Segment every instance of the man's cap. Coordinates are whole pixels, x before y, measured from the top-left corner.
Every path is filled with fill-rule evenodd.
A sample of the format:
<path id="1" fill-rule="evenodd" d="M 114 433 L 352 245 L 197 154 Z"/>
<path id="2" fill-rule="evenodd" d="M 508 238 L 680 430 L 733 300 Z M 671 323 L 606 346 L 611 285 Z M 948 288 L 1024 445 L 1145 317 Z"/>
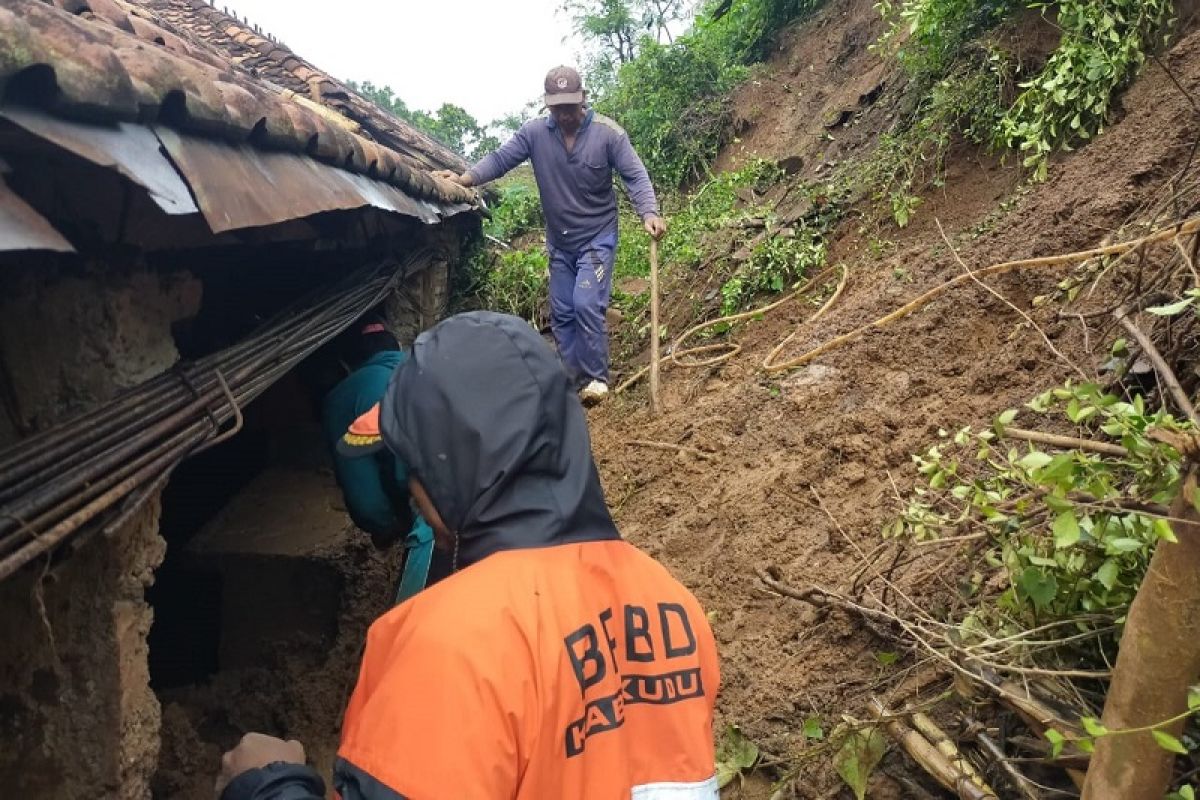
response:
<path id="1" fill-rule="evenodd" d="M 559 66 L 550 70 L 546 76 L 544 84 L 544 106 L 583 104 L 584 100 L 582 81 L 578 72 L 573 68 L 566 66 Z"/>
<path id="2" fill-rule="evenodd" d="M 380 404 L 376 403 L 366 412 L 355 419 L 348 429 L 337 442 L 335 446 L 336 452 L 342 456 L 352 458 L 374 454 L 385 447 L 380 429 Z"/>

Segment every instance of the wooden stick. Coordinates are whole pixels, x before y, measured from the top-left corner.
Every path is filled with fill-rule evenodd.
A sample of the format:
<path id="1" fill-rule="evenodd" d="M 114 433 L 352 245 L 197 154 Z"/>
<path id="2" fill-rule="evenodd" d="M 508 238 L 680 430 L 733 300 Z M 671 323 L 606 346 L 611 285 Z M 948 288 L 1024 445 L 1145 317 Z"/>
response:
<path id="1" fill-rule="evenodd" d="M 988 787 L 978 785 L 956 767 L 933 745 L 924 737 L 889 712 L 877 698 L 871 698 L 867 708 L 872 716 L 879 720 L 892 738 L 927 772 L 941 785 L 963 800 L 997 800 L 996 794 Z"/>
<path id="2" fill-rule="evenodd" d="M 1194 423 L 1200 426 L 1200 420 L 1190 399 L 1180 385 L 1176 376 L 1159 352 L 1148 335 L 1144 332 L 1129 318 L 1130 310 L 1122 305 L 1114 312 L 1116 318 L 1138 343 L 1144 354 L 1151 362 L 1159 376 L 1186 417 Z"/>
<path id="3" fill-rule="evenodd" d="M 1006 438 L 1020 440 L 1062 449 L 1077 449 L 1094 453 L 1119 457 L 1126 457 L 1130 455 L 1127 449 L 1118 445 L 1106 443 L 1012 427 L 1005 427 L 1002 435 Z"/>
<path id="4" fill-rule="evenodd" d="M 658 240 L 651 236 L 650 247 L 651 300 L 651 345 L 650 350 L 649 381 L 652 413 L 656 416 L 662 412 L 660 396 L 660 367 L 659 294 L 658 259 Z"/>
<path id="5" fill-rule="evenodd" d="M 664 442 L 645 440 L 629 440 L 626 444 L 645 448 L 688 453 L 705 460 L 714 460 L 715 456 L 712 454 L 695 448 Z"/>

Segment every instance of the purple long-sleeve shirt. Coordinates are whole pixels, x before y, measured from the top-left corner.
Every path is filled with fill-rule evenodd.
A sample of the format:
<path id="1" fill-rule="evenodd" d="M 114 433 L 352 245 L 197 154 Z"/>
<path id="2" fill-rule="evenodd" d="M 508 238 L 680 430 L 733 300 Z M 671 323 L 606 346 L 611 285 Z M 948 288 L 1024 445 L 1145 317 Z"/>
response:
<path id="1" fill-rule="evenodd" d="M 633 206 L 641 218 L 658 213 L 658 204 L 652 184 L 644 165 L 632 147 L 625 131 L 611 119 L 589 110 L 578 132 L 573 151 L 568 154 L 560 131 L 551 117 L 538 118 L 525 123 L 508 142 L 473 166 L 469 172 L 474 185 L 481 185 L 502 176 L 527 159 L 531 161 L 539 191 L 546 223 L 547 240 L 552 247 L 578 252 L 599 235 L 615 230 L 617 225 L 617 205 L 612 176 L 614 170 L 620 175 Z"/>

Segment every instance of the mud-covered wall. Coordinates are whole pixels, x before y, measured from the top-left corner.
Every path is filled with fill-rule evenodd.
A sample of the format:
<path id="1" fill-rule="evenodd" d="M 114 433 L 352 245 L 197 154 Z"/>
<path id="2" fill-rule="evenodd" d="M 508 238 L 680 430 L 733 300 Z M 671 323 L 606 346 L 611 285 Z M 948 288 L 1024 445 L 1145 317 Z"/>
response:
<path id="1" fill-rule="evenodd" d="M 159 704 L 148 684 L 146 637 L 152 614 L 142 595 L 163 555 L 164 545 L 158 534 L 158 500 L 154 500 L 110 538 L 93 543 L 53 569 L 29 569 L 0 584 L 0 734 L 0 780 L 5 796 L 27 798 L 144 798 L 156 764 L 159 735 Z"/>
<path id="2" fill-rule="evenodd" d="M 0 779 L 6 796 L 29 798 L 145 798 L 158 755 L 159 705 L 149 686 L 146 637 L 153 617 L 143 595 L 163 557 L 165 544 L 158 534 L 159 504 L 156 497 L 115 534 L 80 544 L 71 557 L 51 566 L 37 562 L 0 585 Z M 171 325 L 197 312 L 202 294 L 200 282 L 186 272 L 163 274 L 140 268 L 60 271 L 54 264 L 6 267 L 0 280 L 0 358 L 7 430 L 0 429 L 0 446 L 30 432 L 45 429 L 165 370 L 178 361 Z"/>
<path id="3" fill-rule="evenodd" d="M 7 433 L 0 427 L 0 448 L 19 434 L 40 430 L 107 399 L 164 371 L 178 360 L 171 325 L 198 312 L 202 296 L 202 283 L 186 271 L 163 273 L 135 267 L 98 272 L 74 271 L 63 275 L 55 268 L 5 268 L 0 273 L 0 381 L 6 385 L 0 400 L 5 404 Z"/>

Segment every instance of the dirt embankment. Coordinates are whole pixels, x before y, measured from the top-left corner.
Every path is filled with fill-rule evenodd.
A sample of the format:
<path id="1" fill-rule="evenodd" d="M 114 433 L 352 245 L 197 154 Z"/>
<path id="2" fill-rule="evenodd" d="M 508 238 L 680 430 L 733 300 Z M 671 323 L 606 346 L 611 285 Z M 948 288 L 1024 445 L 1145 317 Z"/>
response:
<path id="1" fill-rule="evenodd" d="M 854 545 L 870 551 L 898 509 L 897 494 L 913 483 L 910 455 L 936 440 L 939 428 L 982 423 L 1072 374 L 1010 308 L 978 286 L 966 285 L 916 314 L 789 373 L 769 378 L 759 369 L 763 356 L 811 313 L 811 306 L 791 305 L 734 333 L 744 350 L 720 368 L 664 371 L 665 415 L 651 419 L 642 387 L 590 413 L 595 449 L 609 498 L 624 534 L 668 564 L 712 612 L 723 661 L 722 715 L 775 755 L 793 757 L 803 750 L 802 722 L 810 714 L 832 723 L 842 711 L 861 712 L 867 693 L 914 661 L 883 668 L 874 654 L 892 647 L 838 613 L 819 618 L 804 606 L 764 593 L 754 576 L 755 568 L 774 564 L 792 586 L 838 586 L 861 567 Z M 1200 130 L 1198 113 L 1161 67 L 1152 62 L 1123 100 L 1123 116 L 1090 146 L 1057 159 L 1045 184 L 1022 187 L 1021 171 L 962 148 L 950 156 L 946 186 L 926 198 L 911 228 L 892 232 L 894 249 L 875 256 L 848 224 L 831 248 L 831 263 L 843 262 L 851 268 L 847 291 L 830 313 L 802 331 L 793 343 L 795 355 L 874 319 L 963 271 L 937 232 L 938 220 L 973 269 L 1006 260 L 1085 249 L 1109 235 L 1185 166 Z M 867 0 L 834 4 L 791 38 L 759 80 L 761 97 L 788 94 L 789 75 L 807 74 L 811 85 L 830 87 L 797 112 L 765 99 L 757 122 L 723 158 L 725 165 L 754 152 L 779 157 L 814 150 L 797 119 L 816 120 L 821 110 L 856 106 L 860 94 L 887 77 L 866 47 L 878 32 L 877 16 Z M 1059 350 L 1077 363 L 1095 364 L 1110 343 L 1084 336 L 1079 321 L 1061 321 L 1048 309 L 1032 313 Z M 998 291 L 1023 310 L 1063 278 L 1062 270 L 1015 272 L 991 281 Z M 1193 28 L 1162 60 L 1183 86 L 1200 86 L 1200 34 Z M 805 771 L 805 783 L 820 797 L 838 784 L 825 759 Z M 711 460 L 630 445 L 632 440 L 653 440 L 711 451 Z M 908 580 L 935 580 L 929 570 Z M 667 296 L 668 309 L 686 298 Z"/>

